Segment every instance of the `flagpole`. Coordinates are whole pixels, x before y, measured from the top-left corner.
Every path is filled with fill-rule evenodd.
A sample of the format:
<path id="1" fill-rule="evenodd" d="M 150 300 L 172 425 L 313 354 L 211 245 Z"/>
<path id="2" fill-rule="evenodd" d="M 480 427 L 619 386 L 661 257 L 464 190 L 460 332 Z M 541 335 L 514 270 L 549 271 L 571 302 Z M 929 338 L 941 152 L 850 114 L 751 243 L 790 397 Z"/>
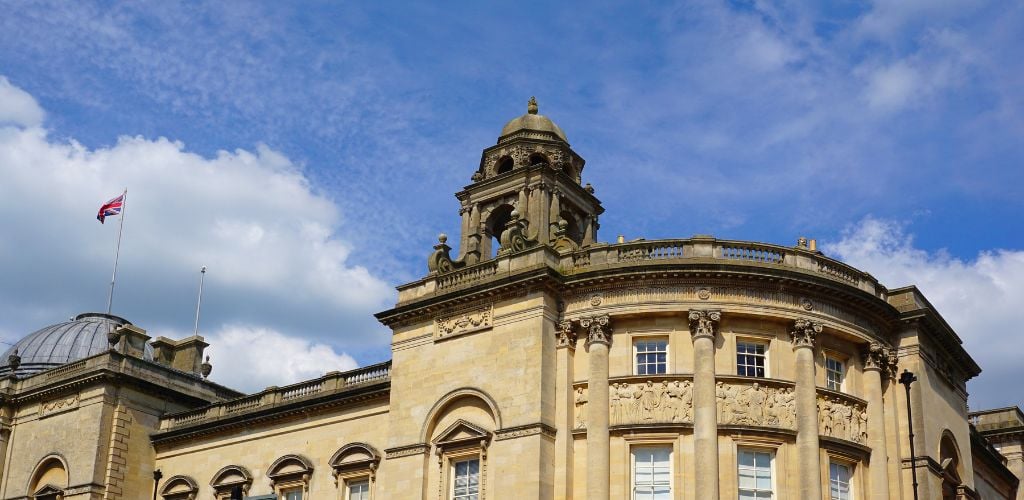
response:
<path id="1" fill-rule="evenodd" d="M 126 213 L 127 189 L 126 187 L 123 193 L 121 212 L 120 210 L 120 218 L 119 229 L 115 254 L 115 258 L 108 298 L 107 315 L 111 314 L 112 306 L 112 298 L 116 279 L 116 275 L 119 257 L 119 252 L 123 229 L 123 225 Z"/>
<path id="2" fill-rule="evenodd" d="M 202 266 L 201 271 L 201 277 L 198 296 L 196 311 L 194 332 L 194 336 L 198 336 L 198 327 L 200 315 L 201 302 L 202 298 L 203 287 L 205 275 L 207 268 L 206 266 Z"/>

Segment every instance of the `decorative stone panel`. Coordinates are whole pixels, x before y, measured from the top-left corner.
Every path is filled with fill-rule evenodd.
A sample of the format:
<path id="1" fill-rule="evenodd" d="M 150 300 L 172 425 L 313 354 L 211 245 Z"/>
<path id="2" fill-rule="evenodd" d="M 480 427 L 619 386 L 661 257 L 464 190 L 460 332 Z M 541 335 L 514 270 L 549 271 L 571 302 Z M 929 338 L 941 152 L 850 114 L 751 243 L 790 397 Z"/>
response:
<path id="1" fill-rule="evenodd" d="M 766 385 L 765 381 L 754 381 L 748 382 L 716 382 L 716 399 L 719 425 L 742 425 L 778 428 L 796 430 L 795 396 L 793 387 L 777 385 Z"/>
<path id="2" fill-rule="evenodd" d="M 489 328 L 492 326 L 493 318 L 493 304 L 487 304 L 487 305 L 455 313 L 444 317 L 439 317 L 435 319 L 434 339 L 439 340 L 446 338 L 465 334 Z"/>
<path id="3" fill-rule="evenodd" d="M 80 403 L 80 395 L 76 392 L 75 394 L 62 396 L 42 403 L 40 407 L 39 415 L 41 418 L 77 409 Z"/>
<path id="4" fill-rule="evenodd" d="M 824 393 L 819 391 L 817 404 L 819 413 L 819 434 L 853 442 L 866 445 L 868 436 L 868 417 L 865 404 L 837 393 Z"/>

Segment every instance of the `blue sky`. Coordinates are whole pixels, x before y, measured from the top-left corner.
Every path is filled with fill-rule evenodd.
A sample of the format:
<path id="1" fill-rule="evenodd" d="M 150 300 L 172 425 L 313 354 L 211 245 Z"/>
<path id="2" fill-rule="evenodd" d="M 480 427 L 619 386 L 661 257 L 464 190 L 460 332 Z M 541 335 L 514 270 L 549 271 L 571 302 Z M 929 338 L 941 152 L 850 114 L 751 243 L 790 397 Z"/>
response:
<path id="1" fill-rule="evenodd" d="M 504 122 L 522 113 L 531 94 L 567 134 L 574 148 L 588 161 L 584 174 L 605 204 L 601 238 L 713 236 L 791 244 L 802 234 L 817 238 L 830 251 L 895 286 L 918 282 L 951 322 L 987 371 L 971 389 L 981 406 L 1023 403 L 993 389 L 1013 373 L 1011 360 L 990 346 L 1016 339 L 1024 244 L 1024 92 L 1024 6 L 1017 2 L 903 0 L 874 2 L 508 3 L 287 2 L 239 3 L 0 2 L 0 72 L 10 93 L 32 101 L 41 115 L 15 114 L 8 98 L 7 164 L 24 190 L 51 189 L 52 180 L 85 169 L 96 175 L 65 184 L 63 209 L 21 220 L 6 217 L 0 228 L 15 241 L 60 230 L 72 244 L 40 244 L 30 261 L 7 260 L 1 294 L 0 335 L 9 339 L 77 312 L 104 306 L 110 228 L 55 222 L 112 196 L 128 181 L 140 215 L 129 213 L 123 298 L 115 309 L 154 332 L 188 333 L 195 267 L 209 265 L 208 336 L 229 340 L 261 335 L 321 355 L 324 362 L 367 363 L 387 357 L 387 335 L 368 315 L 393 300 L 389 287 L 421 276 L 437 232 L 459 229 L 454 192 L 467 183 L 483 148 L 493 144 Z M 265 262 L 230 257 L 276 240 Z M 342 283 L 364 292 L 324 300 L 322 292 Z M 166 237 L 182 242 L 181 252 L 166 250 Z M 284 242 L 297 237 L 307 246 L 290 249 Z M 298 367 L 285 378 L 310 375 Z"/>

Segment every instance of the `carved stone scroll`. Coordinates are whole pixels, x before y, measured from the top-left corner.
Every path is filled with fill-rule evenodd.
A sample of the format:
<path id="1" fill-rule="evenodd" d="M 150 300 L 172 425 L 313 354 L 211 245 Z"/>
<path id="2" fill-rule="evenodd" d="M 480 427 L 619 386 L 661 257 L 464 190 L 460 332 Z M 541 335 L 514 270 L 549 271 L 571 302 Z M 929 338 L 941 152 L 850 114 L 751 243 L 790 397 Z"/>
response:
<path id="1" fill-rule="evenodd" d="M 865 406 L 852 401 L 848 401 L 837 396 L 822 394 L 818 394 L 819 433 L 823 435 L 855 442 L 866 445 L 868 433 L 868 417 Z"/>

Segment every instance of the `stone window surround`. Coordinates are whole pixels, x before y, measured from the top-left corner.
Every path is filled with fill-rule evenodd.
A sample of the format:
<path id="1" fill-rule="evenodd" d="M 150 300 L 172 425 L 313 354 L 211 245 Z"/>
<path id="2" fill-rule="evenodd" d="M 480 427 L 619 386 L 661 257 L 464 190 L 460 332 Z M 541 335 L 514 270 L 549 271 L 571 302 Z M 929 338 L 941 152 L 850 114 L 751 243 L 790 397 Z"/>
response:
<path id="1" fill-rule="evenodd" d="M 741 450 L 746 450 L 755 452 L 768 453 L 771 455 L 771 485 L 773 496 L 778 497 L 779 490 L 778 457 L 778 451 L 784 443 L 782 440 L 765 437 L 745 437 L 733 435 L 733 440 L 732 469 L 735 480 L 736 490 L 738 493 L 739 487 L 739 454 Z"/>
<path id="2" fill-rule="evenodd" d="M 628 451 L 630 455 L 629 466 L 629 498 L 633 498 L 635 492 L 636 470 L 632 455 L 634 450 L 643 448 L 652 449 L 660 448 L 669 450 L 669 457 L 668 461 L 669 469 L 669 491 L 674 492 L 679 491 L 679 489 L 675 475 L 677 471 L 674 461 L 677 455 L 675 449 L 674 442 L 668 443 L 660 442 L 662 443 L 630 443 L 628 447 Z"/>
<path id="3" fill-rule="evenodd" d="M 284 492 L 296 488 L 301 488 L 304 497 L 308 494 L 309 488 L 309 483 L 313 470 L 312 463 L 306 458 L 300 455 L 294 454 L 289 454 L 281 457 L 274 461 L 268 469 L 267 476 L 271 481 L 271 486 L 275 495 L 281 498 Z M 299 470 L 284 472 L 279 471 L 290 464 L 298 464 Z"/>
<path id="4" fill-rule="evenodd" d="M 825 388 L 839 392 L 847 393 L 849 385 L 848 382 L 851 364 L 851 357 L 844 353 L 826 348 L 822 348 L 823 364 L 823 368 L 822 372 L 824 377 L 823 385 Z M 830 359 L 841 364 L 842 368 L 840 383 L 839 388 L 832 388 L 828 386 L 828 374 L 831 371 L 828 366 L 828 362 Z"/>
<path id="5" fill-rule="evenodd" d="M 454 466 L 456 462 L 475 458 L 479 460 L 479 491 L 478 498 L 482 500 L 487 496 L 487 451 L 494 434 L 460 418 L 439 434 L 441 438 L 434 442 L 434 452 L 437 457 L 439 480 L 438 484 L 439 489 L 437 498 L 446 500 L 452 498 Z M 452 435 L 460 428 L 466 430 L 472 435 L 462 438 L 445 440 L 444 436 Z"/>
<path id="6" fill-rule="evenodd" d="M 621 435 L 626 444 L 623 448 L 622 460 L 620 463 L 624 464 L 623 477 L 630 478 L 626 483 L 621 498 L 632 498 L 632 479 L 633 475 L 631 454 L 633 447 L 655 447 L 662 446 L 671 448 L 671 486 L 674 496 L 676 491 L 683 491 L 681 473 L 684 469 L 682 467 L 682 456 L 681 441 L 684 436 L 676 432 L 638 432 L 636 433 L 625 433 Z"/>
<path id="7" fill-rule="evenodd" d="M 345 445 L 336 452 L 329 462 L 333 469 L 335 484 L 343 493 L 343 498 L 348 499 L 348 488 L 350 484 L 360 481 L 366 481 L 368 485 L 370 498 L 373 498 L 376 481 L 376 472 L 382 456 L 377 449 L 368 444 L 361 442 L 354 442 Z M 350 461 L 344 460 L 349 456 L 356 453 L 366 455 L 370 458 Z"/>
<path id="8" fill-rule="evenodd" d="M 237 465 L 229 465 L 224 467 L 214 474 L 210 484 L 214 491 L 214 498 L 219 499 L 230 499 L 231 490 L 241 485 L 243 496 L 247 496 L 253 480 L 251 473 L 245 467 Z M 223 480 L 224 476 L 234 473 L 242 477 L 242 480 L 227 481 Z"/>
<path id="9" fill-rule="evenodd" d="M 733 373 L 738 376 L 745 376 L 739 374 L 739 367 L 737 358 L 738 354 L 738 343 L 751 343 L 764 345 L 764 377 L 747 376 L 753 378 L 771 378 L 773 370 L 771 366 L 772 362 L 771 350 L 772 341 L 776 339 L 776 335 L 764 333 L 745 332 L 735 332 L 731 335 L 733 352 L 732 361 Z"/>
<path id="10" fill-rule="evenodd" d="M 180 475 L 174 475 L 165 481 L 163 485 L 160 489 L 160 497 L 166 500 L 192 500 L 196 499 L 199 491 L 198 484 L 195 480 L 188 476 Z M 180 491 L 179 486 L 185 487 Z"/>
<path id="11" fill-rule="evenodd" d="M 637 343 L 642 342 L 663 340 L 666 344 L 665 352 L 666 356 L 665 367 L 665 374 L 673 373 L 673 358 L 671 354 L 672 347 L 671 336 L 668 332 L 660 331 L 654 332 L 629 332 L 631 355 L 631 375 L 641 375 L 638 373 L 637 354 Z M 654 374 L 644 374 L 647 375 L 656 375 Z"/>
<path id="12" fill-rule="evenodd" d="M 849 473 L 848 492 L 849 499 L 857 499 L 857 476 L 858 468 L 855 463 L 845 458 L 837 457 L 828 453 L 828 459 L 825 464 L 829 484 L 827 491 L 830 499 L 831 497 L 831 482 L 832 484 L 831 467 L 832 464 L 840 465 L 846 467 Z"/>
<path id="13" fill-rule="evenodd" d="M 351 492 L 349 488 L 359 483 L 365 483 L 367 487 L 368 498 L 373 499 L 372 483 L 368 475 L 362 475 L 360 476 L 355 476 L 344 478 L 341 485 L 343 489 L 343 500 L 351 500 Z"/>

